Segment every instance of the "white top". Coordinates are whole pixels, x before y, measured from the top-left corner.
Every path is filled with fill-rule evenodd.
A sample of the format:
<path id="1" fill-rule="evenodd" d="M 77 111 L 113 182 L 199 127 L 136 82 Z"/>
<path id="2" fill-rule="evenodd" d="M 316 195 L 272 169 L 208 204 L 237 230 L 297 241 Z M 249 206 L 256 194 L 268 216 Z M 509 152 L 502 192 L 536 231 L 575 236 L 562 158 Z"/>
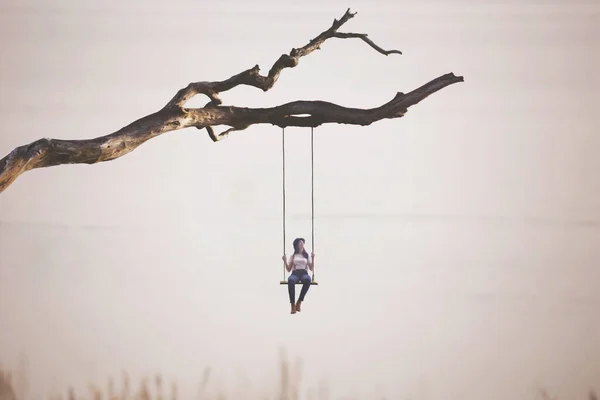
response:
<path id="1" fill-rule="evenodd" d="M 308 268 L 308 262 L 310 262 L 311 258 L 310 254 L 308 255 L 308 259 L 307 259 L 301 254 L 295 254 L 291 256 L 289 260 L 292 265 L 292 270 L 296 270 L 301 269 L 307 270 Z"/>

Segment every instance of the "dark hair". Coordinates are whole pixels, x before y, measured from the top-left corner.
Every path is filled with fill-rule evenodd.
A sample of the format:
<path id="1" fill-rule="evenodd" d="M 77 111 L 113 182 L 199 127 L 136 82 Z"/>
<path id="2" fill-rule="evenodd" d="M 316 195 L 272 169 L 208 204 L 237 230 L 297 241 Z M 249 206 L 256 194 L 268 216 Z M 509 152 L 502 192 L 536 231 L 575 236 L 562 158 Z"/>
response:
<path id="1" fill-rule="evenodd" d="M 298 245 L 301 240 L 304 244 L 305 243 L 305 239 L 303 238 L 296 238 L 293 242 L 294 251 L 294 255 L 297 254 L 299 254 L 299 247 Z M 308 259 L 308 254 L 306 250 L 307 249 L 303 249 L 302 254 L 304 258 Z"/>

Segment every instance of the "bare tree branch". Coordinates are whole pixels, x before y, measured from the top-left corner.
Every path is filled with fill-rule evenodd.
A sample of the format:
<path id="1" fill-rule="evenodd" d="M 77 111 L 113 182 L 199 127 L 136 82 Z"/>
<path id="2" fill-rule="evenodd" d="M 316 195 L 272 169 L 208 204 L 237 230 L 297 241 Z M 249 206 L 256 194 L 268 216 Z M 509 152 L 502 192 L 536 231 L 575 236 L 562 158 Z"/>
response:
<path id="1" fill-rule="evenodd" d="M 385 55 L 392 54 L 403 54 L 398 50 L 393 50 L 387 51 L 378 46 L 368 38 L 366 34 L 347 33 L 338 33 L 337 30 L 345 23 L 356 15 L 348 9 L 340 20 L 334 19 L 331 27 L 324 31 L 304 46 L 298 49 L 294 48 L 287 54 L 281 55 L 271 68 L 267 76 L 263 76 L 259 74 L 259 66 L 257 65 L 224 81 L 216 82 L 196 82 L 190 83 L 187 87 L 182 89 L 164 106 L 168 108 L 175 106 L 183 107 L 187 101 L 197 94 L 204 94 L 212 101 L 207 105 L 218 105 L 222 104 L 218 94 L 240 85 L 245 85 L 252 86 L 267 91 L 273 87 L 283 69 L 297 66 L 301 57 L 308 55 L 319 48 L 328 38 L 360 38 L 379 52 Z"/>
<path id="2" fill-rule="evenodd" d="M 336 32 L 333 37 L 340 38 L 358 38 L 364 41 L 377 51 L 384 55 L 395 54 L 403 54 L 398 50 L 385 50 L 380 47 L 367 37 L 367 34 L 349 33 L 342 33 Z"/>
<path id="3" fill-rule="evenodd" d="M 392 100 L 378 107 L 369 109 L 350 108 L 323 101 L 296 101 L 269 108 L 247 108 L 231 106 L 223 106 L 219 94 L 240 85 L 248 85 L 267 91 L 274 85 L 283 69 L 296 67 L 300 58 L 318 49 L 328 38 L 359 38 L 381 54 L 403 54 L 397 50 L 384 50 L 368 38 L 366 34 L 336 32 L 339 28 L 355 15 L 348 9 L 341 19 L 335 19 L 330 28 L 324 31 L 300 49 L 293 48 L 289 54 L 281 55 L 271 68 L 267 76 L 260 75 L 258 65 L 222 81 L 208 82 L 194 82 L 182 89 L 159 111 L 141 118 L 111 134 L 91 139 L 67 140 L 44 138 L 16 148 L 0 161 L 0 193 L 13 183 L 20 175 L 29 170 L 65 164 L 92 164 L 111 160 L 124 156 L 148 140 L 167 132 L 191 127 L 206 129 L 213 142 L 221 140 L 234 131 L 240 131 L 256 124 L 269 124 L 280 126 L 314 127 L 327 123 L 353 124 L 365 126 L 382 119 L 399 118 L 405 114 L 410 106 L 417 104 L 428 96 L 452 84 L 464 81 L 463 77 L 448 73 L 437 78 L 406 94 L 398 92 Z M 185 104 L 196 94 L 205 94 L 211 100 L 202 108 L 184 108 Z M 216 134 L 212 126 L 223 125 L 231 127 L 221 134 Z"/>

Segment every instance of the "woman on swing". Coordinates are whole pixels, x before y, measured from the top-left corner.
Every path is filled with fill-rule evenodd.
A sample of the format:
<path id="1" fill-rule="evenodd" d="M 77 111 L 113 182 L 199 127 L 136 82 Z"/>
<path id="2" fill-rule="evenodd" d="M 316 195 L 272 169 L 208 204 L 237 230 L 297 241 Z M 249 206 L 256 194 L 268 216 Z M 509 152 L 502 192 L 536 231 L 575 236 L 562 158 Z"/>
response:
<path id="1" fill-rule="evenodd" d="M 288 288 L 289 298 L 291 305 L 291 315 L 301 311 L 301 304 L 304 299 L 311 284 L 311 277 L 307 270 L 314 271 L 314 253 L 308 254 L 305 248 L 305 240 L 302 238 L 297 238 L 293 241 L 294 253 L 287 261 L 286 255 L 281 256 L 287 271 L 291 273 L 288 279 Z M 295 285 L 300 281 L 303 285 L 297 303 L 295 300 Z"/>

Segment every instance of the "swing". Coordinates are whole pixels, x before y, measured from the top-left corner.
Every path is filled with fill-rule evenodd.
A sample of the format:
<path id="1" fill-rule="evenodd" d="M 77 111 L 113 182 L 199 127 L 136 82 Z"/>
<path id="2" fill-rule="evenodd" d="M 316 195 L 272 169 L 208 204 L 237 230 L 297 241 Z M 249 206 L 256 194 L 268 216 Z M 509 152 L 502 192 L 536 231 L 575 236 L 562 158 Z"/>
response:
<path id="1" fill-rule="evenodd" d="M 311 240 L 312 250 L 314 253 L 314 140 L 313 127 L 311 127 L 311 205 Z M 285 177 L 285 128 L 282 128 L 282 173 L 283 191 L 282 189 L 283 197 L 283 254 L 285 254 L 286 240 L 286 222 Z M 286 285 L 289 283 L 286 279 L 286 268 L 284 264 L 283 269 L 283 279 L 280 281 L 280 285 Z M 310 285 L 318 285 L 314 278 L 314 266 L 311 272 L 311 281 Z M 295 285 L 302 285 L 302 282 L 298 281 Z"/>

